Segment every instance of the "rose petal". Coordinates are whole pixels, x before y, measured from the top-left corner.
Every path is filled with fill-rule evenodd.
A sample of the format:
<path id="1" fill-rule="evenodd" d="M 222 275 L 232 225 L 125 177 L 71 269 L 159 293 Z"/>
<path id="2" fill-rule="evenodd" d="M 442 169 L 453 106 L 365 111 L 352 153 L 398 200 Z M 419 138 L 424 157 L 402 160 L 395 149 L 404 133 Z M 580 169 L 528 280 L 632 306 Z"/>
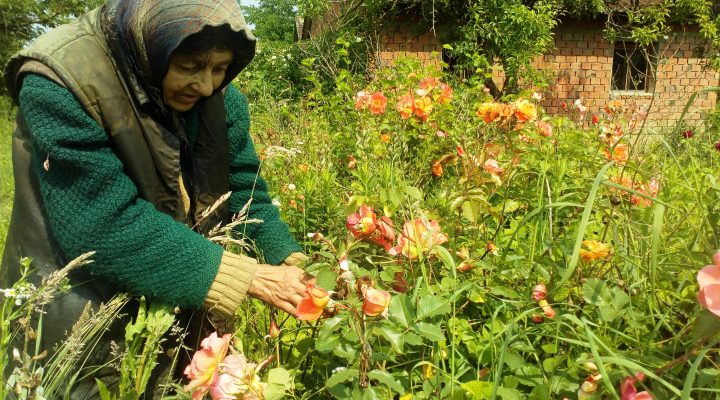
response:
<path id="1" fill-rule="evenodd" d="M 720 284 L 720 266 L 714 265 L 708 265 L 703 268 L 698 272 L 697 276 L 697 280 L 699 285 L 701 289 L 709 285 Z"/>
<path id="2" fill-rule="evenodd" d="M 720 316 L 720 284 L 715 284 L 706 286 L 700 289 L 698 293 L 698 300 L 703 307 L 707 308 L 711 312 L 716 315 Z"/>

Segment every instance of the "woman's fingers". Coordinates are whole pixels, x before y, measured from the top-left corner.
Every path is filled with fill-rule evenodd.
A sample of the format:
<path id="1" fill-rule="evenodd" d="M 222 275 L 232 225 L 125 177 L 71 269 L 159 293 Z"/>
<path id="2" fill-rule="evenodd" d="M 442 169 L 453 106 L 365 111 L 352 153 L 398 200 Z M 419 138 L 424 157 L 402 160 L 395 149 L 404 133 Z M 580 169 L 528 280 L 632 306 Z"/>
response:
<path id="1" fill-rule="evenodd" d="M 295 315 L 296 308 L 305 295 L 307 284 L 314 284 L 315 278 L 307 274 L 302 270 L 293 266 L 281 266 L 259 265 L 255 277 L 251 283 L 248 294 L 282 310 L 287 312 L 292 315 Z"/>

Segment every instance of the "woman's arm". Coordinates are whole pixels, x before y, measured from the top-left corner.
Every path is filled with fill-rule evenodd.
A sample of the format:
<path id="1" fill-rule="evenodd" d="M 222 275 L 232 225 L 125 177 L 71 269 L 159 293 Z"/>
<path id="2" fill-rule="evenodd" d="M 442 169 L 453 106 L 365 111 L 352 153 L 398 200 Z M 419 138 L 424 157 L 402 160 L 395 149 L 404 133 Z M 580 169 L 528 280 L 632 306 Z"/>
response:
<path id="1" fill-rule="evenodd" d="M 249 132 L 250 121 L 247 98 L 230 84 L 225 94 L 225 104 L 230 145 L 230 189 L 232 193 L 229 202 L 231 212 L 236 213 L 252 198 L 249 217 L 263 220 L 263 224 L 249 224 L 241 226 L 245 235 L 255 242 L 256 246 L 263 254 L 265 261 L 270 264 L 280 264 L 293 253 L 301 252 L 302 250 L 290 233 L 286 224 L 281 220 L 277 207 L 272 204 L 272 200 L 269 195 L 266 181 L 259 175 L 260 161 L 255 151 Z"/>

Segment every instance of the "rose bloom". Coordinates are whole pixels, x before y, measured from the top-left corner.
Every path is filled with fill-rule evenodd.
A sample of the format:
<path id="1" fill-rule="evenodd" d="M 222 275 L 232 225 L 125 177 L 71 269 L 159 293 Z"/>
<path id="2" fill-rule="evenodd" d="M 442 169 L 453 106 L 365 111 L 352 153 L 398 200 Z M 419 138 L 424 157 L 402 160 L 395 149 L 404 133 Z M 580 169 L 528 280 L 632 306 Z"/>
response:
<path id="1" fill-rule="evenodd" d="M 446 84 L 441 82 L 440 85 L 440 94 L 436 96 L 436 101 L 440 104 L 444 104 L 452 100 L 452 98 L 453 88 Z"/>
<path id="2" fill-rule="evenodd" d="M 611 248 L 609 244 L 603 243 L 596 240 L 585 240 L 582 242 L 582 246 L 580 250 L 580 256 L 583 261 L 587 262 L 598 259 L 607 257 L 610 254 Z"/>
<path id="3" fill-rule="evenodd" d="M 329 294 L 326 290 L 315 285 L 309 284 L 306 288 L 306 295 L 300 303 L 298 304 L 296 312 L 299 320 L 312 321 L 319 319 L 330 299 Z"/>
<path id="4" fill-rule="evenodd" d="M 619 110 L 621 110 L 623 106 L 623 102 L 620 100 L 613 100 L 606 105 L 604 109 L 608 114 L 612 114 Z"/>
<path id="5" fill-rule="evenodd" d="M 240 398 L 244 400 L 259 400 L 264 399 L 264 392 L 266 384 L 262 382 L 257 372 L 261 367 L 253 363 L 249 363 L 243 354 L 234 354 L 226 357 L 221 364 L 221 373 L 216 383 L 211 389 L 210 394 L 214 400 L 234 400 Z"/>
<path id="6" fill-rule="evenodd" d="M 357 164 L 355 157 L 351 155 L 348 156 L 348 161 L 347 168 L 350 169 L 354 169 L 356 166 L 356 162 Z"/>
<path id="7" fill-rule="evenodd" d="M 389 303 L 390 303 L 391 296 L 387 291 L 379 290 L 369 287 L 365 287 L 363 290 L 364 301 L 362 307 L 362 312 L 371 317 L 379 315 L 387 316 Z"/>
<path id="8" fill-rule="evenodd" d="M 364 91 L 360 91 L 356 94 L 355 99 L 355 108 L 359 110 L 364 109 L 368 107 L 370 103 L 370 96 Z"/>
<path id="9" fill-rule="evenodd" d="M 492 159 L 487 159 L 484 164 L 484 168 L 487 172 L 495 174 L 500 174 L 504 172 L 503 168 L 499 166 L 499 164 L 496 160 Z"/>
<path id="10" fill-rule="evenodd" d="M 489 124 L 495 121 L 499 116 L 499 108 L 497 103 L 491 102 L 487 102 L 481 104 L 476 112 L 477 116 L 483 119 L 484 122 Z"/>
<path id="11" fill-rule="evenodd" d="M 538 304 L 542 309 L 546 317 L 553 319 L 556 315 L 556 312 L 548 302 L 547 300 L 543 299 L 542 299 L 538 301 Z"/>
<path id="12" fill-rule="evenodd" d="M 184 373 L 190 380 L 189 384 L 184 389 L 192 392 L 192 396 L 193 400 L 202 399 L 207 392 L 218 379 L 218 367 L 221 360 L 223 360 L 228 350 L 231 338 L 231 334 L 226 334 L 219 338 L 216 331 L 201 342 L 201 349 L 195 352 L 189 365 L 185 368 Z"/>
<path id="13" fill-rule="evenodd" d="M 373 209 L 367 206 L 362 205 L 357 213 L 350 214 L 346 221 L 346 226 L 350 231 L 355 239 L 367 240 L 383 247 L 388 250 L 392 247 L 392 243 L 395 239 L 395 234 L 393 222 L 388 217 L 384 216 L 378 219 Z"/>
<path id="14" fill-rule="evenodd" d="M 385 111 L 387 102 L 387 98 L 383 94 L 379 92 L 375 92 L 370 96 L 368 108 L 372 114 L 379 115 L 383 114 Z"/>
<path id="15" fill-rule="evenodd" d="M 714 265 L 707 265 L 698 272 L 697 277 L 699 288 L 697 298 L 702 307 L 707 309 L 714 314 L 720 317 L 720 252 L 716 252 L 713 256 Z"/>
<path id="16" fill-rule="evenodd" d="M 539 132 L 542 136 L 549 137 L 553 135 L 553 128 L 551 124 L 547 122 L 543 121 L 537 121 L 536 124 L 537 127 Z"/>
<path id="17" fill-rule="evenodd" d="M 418 117 L 423 121 L 427 121 L 428 118 L 433 108 L 432 102 L 430 98 L 426 96 L 422 96 L 415 99 L 413 104 L 414 110 L 414 114 Z"/>
<path id="18" fill-rule="evenodd" d="M 508 104 L 499 104 L 498 110 L 500 118 L 505 119 L 507 119 L 511 117 L 515 111 L 513 106 L 512 106 Z"/>
<path id="19" fill-rule="evenodd" d="M 414 101 L 413 96 L 410 92 L 400 99 L 395 109 L 400 113 L 402 119 L 406 119 L 412 116 L 414 111 Z"/>
<path id="20" fill-rule="evenodd" d="M 515 116 L 517 117 L 518 121 L 522 123 L 534 120 L 537 118 L 537 109 L 536 105 L 525 99 L 516 101 L 514 104 L 515 110 Z"/>
<path id="21" fill-rule="evenodd" d="M 401 254 L 411 259 L 415 259 L 421 254 L 435 246 L 447 242 L 447 236 L 443 234 L 438 223 L 434 220 L 428 221 L 422 218 L 405 222 L 402 233 L 398 236 L 398 245 L 390 249 L 390 255 L 397 255 Z"/>
<path id="22" fill-rule="evenodd" d="M 634 378 L 629 376 L 624 378 L 621 383 L 620 390 L 621 400 L 654 400 L 654 398 L 648 391 L 643 391 L 638 393 L 635 387 L 635 382 L 644 380 L 644 374 L 638 372 Z"/>
<path id="23" fill-rule="evenodd" d="M 547 290 L 544 284 L 538 284 L 533 288 L 532 297 L 537 301 L 541 300 L 545 298 L 547 294 Z"/>
<path id="24" fill-rule="evenodd" d="M 419 88 L 424 90 L 427 92 L 431 91 L 436 87 L 438 86 L 438 82 L 437 78 L 433 77 L 427 77 L 422 80 L 419 84 Z"/>
<path id="25" fill-rule="evenodd" d="M 629 149 L 627 143 L 618 143 L 611 149 L 605 149 L 604 152 L 605 157 L 609 160 L 612 160 L 620 164 L 624 164 L 628 160 L 629 156 Z"/>
<path id="26" fill-rule="evenodd" d="M 377 218 L 373 209 L 365 205 L 361 205 L 359 211 L 348 216 L 346 223 L 346 226 L 357 240 L 358 239 L 365 237 L 375 231 Z"/>
<path id="27" fill-rule="evenodd" d="M 443 175 L 444 174 L 444 170 L 442 165 L 443 164 L 438 161 L 437 161 L 432 164 L 432 172 L 434 176 L 439 177 Z"/>

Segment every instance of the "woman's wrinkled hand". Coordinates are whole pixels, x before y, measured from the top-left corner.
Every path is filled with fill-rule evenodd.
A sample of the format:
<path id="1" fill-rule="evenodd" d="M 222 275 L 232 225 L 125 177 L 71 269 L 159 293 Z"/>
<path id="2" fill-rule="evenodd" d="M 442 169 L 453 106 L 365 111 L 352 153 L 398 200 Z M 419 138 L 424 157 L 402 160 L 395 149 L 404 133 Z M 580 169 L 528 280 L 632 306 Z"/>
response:
<path id="1" fill-rule="evenodd" d="M 296 308 L 305 295 L 306 291 L 306 285 L 315 283 L 315 278 L 305 272 L 301 269 L 294 266 L 284 265 L 277 266 L 262 264 L 259 265 L 254 278 L 249 287 L 248 294 L 253 297 L 263 301 L 268 304 L 276 307 L 294 316 L 297 316 Z"/>

